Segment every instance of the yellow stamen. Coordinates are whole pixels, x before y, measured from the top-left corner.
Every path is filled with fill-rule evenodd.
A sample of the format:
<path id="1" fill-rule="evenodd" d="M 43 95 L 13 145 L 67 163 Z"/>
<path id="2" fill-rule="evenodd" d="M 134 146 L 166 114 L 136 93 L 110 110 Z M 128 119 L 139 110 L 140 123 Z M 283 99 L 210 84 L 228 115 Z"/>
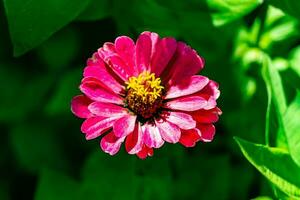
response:
<path id="1" fill-rule="evenodd" d="M 136 77 L 130 77 L 128 81 L 126 83 L 125 81 L 127 92 L 126 100 L 127 102 L 127 106 L 132 110 L 138 114 L 145 118 L 149 118 L 157 109 L 161 105 L 162 99 L 161 99 L 164 88 L 161 84 L 161 80 L 160 78 L 156 78 L 154 73 L 150 73 L 149 71 L 145 71 L 140 74 Z"/>

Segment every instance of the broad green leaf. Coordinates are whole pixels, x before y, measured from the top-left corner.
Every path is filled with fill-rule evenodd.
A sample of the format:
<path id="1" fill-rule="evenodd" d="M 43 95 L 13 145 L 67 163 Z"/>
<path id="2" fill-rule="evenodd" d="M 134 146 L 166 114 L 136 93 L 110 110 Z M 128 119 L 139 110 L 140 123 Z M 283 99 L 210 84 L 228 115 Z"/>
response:
<path id="1" fill-rule="evenodd" d="M 209 8 L 211 9 L 212 13 L 213 24 L 216 26 L 220 26 L 233 21 L 237 19 L 241 18 L 249 13 L 253 10 L 264 1 L 262 0 L 211 0 L 206 0 Z"/>
<path id="2" fill-rule="evenodd" d="M 100 20 L 106 17 L 109 17 L 111 13 L 111 10 L 112 4 L 110 0 L 91 0 L 91 2 L 89 6 L 77 17 L 77 20 L 82 21 L 89 21 Z"/>
<path id="3" fill-rule="evenodd" d="M 284 127 L 286 134 L 289 147 L 289 151 L 292 157 L 296 163 L 300 166 L 300 91 L 297 91 L 297 93 L 296 97 L 293 102 L 289 105 L 286 112 L 284 116 Z"/>
<path id="4" fill-rule="evenodd" d="M 50 71 L 62 71 L 62 69 L 67 67 L 70 66 L 71 62 L 74 62 L 75 58 L 78 58 L 78 56 L 80 49 L 80 43 L 79 36 L 78 32 L 74 29 L 67 27 L 59 31 L 50 37 L 50 38 L 37 48 L 37 53 L 40 59 L 49 70 Z"/>
<path id="5" fill-rule="evenodd" d="M 239 138 L 235 138 L 235 139 L 244 155 L 253 166 L 259 171 L 272 183 L 282 191 L 291 197 L 295 199 L 300 199 L 300 169 L 294 162 L 291 158 L 289 154 L 284 149 L 268 147 L 260 144 L 255 144 Z"/>
<path id="6" fill-rule="evenodd" d="M 300 78 L 300 46 L 299 46 L 294 49 L 292 51 L 289 56 L 290 65 L 291 67 L 298 75 Z"/>
<path id="7" fill-rule="evenodd" d="M 300 11 L 299 13 L 300 7 L 300 1 L 296 0 L 269 0 L 270 4 L 271 4 L 292 16 L 296 17 L 296 18 L 300 19 Z"/>
<path id="8" fill-rule="evenodd" d="M 36 0 L 4 0 L 4 3 L 11 37 L 14 48 L 14 55 L 19 56 L 36 47 L 42 43 L 47 39 L 54 33 L 69 23 L 73 20 L 86 8 L 90 1 L 91 0 L 42 0 L 44 1 Z"/>
<path id="9" fill-rule="evenodd" d="M 283 116 L 286 111 L 287 107 L 285 95 L 280 75 L 277 69 L 273 66 L 271 61 L 267 54 L 263 54 L 262 61 L 263 66 L 262 67 L 262 75 L 264 80 L 266 84 L 268 94 L 272 100 L 274 104 L 275 110 L 279 125 L 278 136 L 279 139 L 280 137 L 280 142 L 282 145 L 282 147 L 284 147 L 283 145 L 286 144 L 286 138 L 284 130 L 283 117 Z M 270 134 L 268 128 L 268 124 L 266 124 L 266 134 Z M 269 124 L 268 120 L 269 116 L 268 112 L 270 112 L 270 108 L 268 106 L 267 119 L 266 119 Z M 270 104 L 270 99 L 269 102 L 268 104 Z"/>
<path id="10" fill-rule="evenodd" d="M 39 177 L 37 188 L 35 194 L 35 200 L 80 200 L 79 195 L 80 189 L 80 185 L 74 180 L 68 176 L 59 172 L 45 168 L 45 169 L 41 170 Z"/>

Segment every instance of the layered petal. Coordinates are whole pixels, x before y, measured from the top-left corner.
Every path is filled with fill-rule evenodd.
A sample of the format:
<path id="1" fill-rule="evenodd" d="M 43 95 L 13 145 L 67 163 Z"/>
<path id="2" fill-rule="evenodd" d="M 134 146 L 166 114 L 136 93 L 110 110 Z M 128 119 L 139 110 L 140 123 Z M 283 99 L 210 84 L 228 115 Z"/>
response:
<path id="1" fill-rule="evenodd" d="M 129 66 L 121 59 L 119 55 L 115 54 L 108 56 L 105 61 L 105 62 L 109 63 L 108 64 L 112 69 L 123 81 L 127 81 L 129 77 L 130 77 L 134 75 L 134 69 L 130 66 Z"/>
<path id="2" fill-rule="evenodd" d="M 153 51 L 153 56 L 151 60 L 151 71 L 155 73 L 156 76 L 160 76 L 160 75 L 164 70 L 167 66 L 174 54 L 177 46 L 177 43 L 175 39 L 173 38 L 164 38 L 160 40 L 159 40 Z"/>
<path id="3" fill-rule="evenodd" d="M 133 69 L 133 75 L 136 76 L 138 75 L 137 70 L 135 66 L 135 46 L 134 41 L 130 38 L 126 36 L 121 36 L 115 39 L 115 47 L 116 51 L 118 54 L 127 65 Z"/>
<path id="4" fill-rule="evenodd" d="M 183 80 L 175 85 L 170 86 L 167 91 L 165 98 L 166 99 L 176 98 L 179 97 L 188 95 L 193 94 L 201 90 L 209 83 L 209 79 L 206 77 L 198 75 L 195 75 Z"/>
<path id="5" fill-rule="evenodd" d="M 195 143 L 198 142 L 201 138 L 200 134 L 201 134 L 199 130 L 195 128 L 195 129 L 186 130 L 182 130 L 180 139 L 179 141 L 183 146 L 188 147 L 193 147 L 197 144 Z"/>
<path id="6" fill-rule="evenodd" d="M 111 70 L 110 72 L 109 70 L 102 59 L 95 53 L 94 56 L 87 61 L 87 67 L 85 67 L 83 75 L 85 76 L 83 77 L 92 77 L 97 79 L 102 82 L 105 86 L 109 88 L 116 93 L 120 94 L 124 89 L 124 87 L 118 82 L 114 76 L 114 75 Z"/>
<path id="7" fill-rule="evenodd" d="M 200 96 L 189 96 L 187 97 L 183 97 L 175 99 L 171 101 L 166 102 L 164 106 L 166 108 L 177 110 L 188 111 L 193 111 L 205 108 L 208 104 L 208 101 L 204 98 Z"/>
<path id="8" fill-rule="evenodd" d="M 149 124 L 147 123 L 142 126 L 143 136 L 143 140 L 146 145 L 151 148 L 159 148 L 164 144 L 164 140 L 163 140 L 159 130 L 155 125 Z"/>
<path id="9" fill-rule="evenodd" d="M 111 117 L 120 116 L 120 117 L 125 115 L 129 112 L 125 108 L 118 105 L 117 105 L 110 103 L 97 102 L 93 102 L 88 106 L 88 110 L 93 114 L 97 116 L 107 117 Z"/>
<path id="10" fill-rule="evenodd" d="M 197 128 L 200 130 L 201 140 L 205 142 L 211 142 L 213 140 L 215 133 L 215 128 L 213 124 L 197 124 Z"/>
<path id="11" fill-rule="evenodd" d="M 137 116 L 135 115 L 128 114 L 124 116 L 116 121 L 113 126 L 113 130 L 116 136 L 119 137 L 124 137 L 133 132 L 134 128 L 135 128 L 135 124 Z"/>
<path id="12" fill-rule="evenodd" d="M 75 116 L 82 118 L 88 118 L 93 116 L 93 114 L 89 111 L 88 107 L 91 103 L 92 101 L 90 99 L 83 95 L 78 95 L 73 98 L 71 102 L 71 110 Z"/>
<path id="13" fill-rule="evenodd" d="M 218 121 L 219 117 L 222 113 L 222 111 L 217 107 L 214 108 L 209 110 L 205 110 L 201 109 L 193 112 L 191 114 L 196 121 L 200 123 L 214 123 Z"/>
<path id="14" fill-rule="evenodd" d="M 101 135 L 106 131 L 110 129 L 113 125 L 120 117 L 113 117 L 109 118 L 99 117 L 92 117 L 87 119 L 83 122 L 83 123 L 81 127 L 81 131 L 86 134 L 85 135 L 86 139 L 89 140 L 93 139 Z"/>
<path id="15" fill-rule="evenodd" d="M 175 124 L 180 128 L 185 130 L 192 129 L 196 127 L 196 122 L 191 115 L 181 112 L 176 112 L 164 111 L 162 114 L 162 116 L 165 116 L 165 119 L 173 124 Z"/>
<path id="16" fill-rule="evenodd" d="M 125 145 L 126 151 L 130 154 L 135 154 L 141 151 L 143 147 L 143 133 L 141 128 L 140 123 L 136 123 L 134 131 L 126 137 Z"/>
<path id="17" fill-rule="evenodd" d="M 137 153 L 137 155 L 140 159 L 144 159 L 149 156 L 153 156 L 153 149 L 148 147 L 145 145 L 141 148 L 143 149 Z"/>
<path id="18" fill-rule="evenodd" d="M 176 125 L 167 121 L 163 120 L 157 121 L 156 119 L 155 123 L 159 130 L 160 134 L 164 140 L 170 143 L 177 143 L 179 141 L 181 133 L 180 128 Z"/>
<path id="19" fill-rule="evenodd" d="M 151 38 L 148 34 L 144 34 L 142 33 L 137 40 L 136 45 L 135 57 L 136 59 L 136 66 L 139 74 L 140 72 L 146 71 L 150 69 L 150 62 L 152 50 L 152 43 Z"/>
<path id="20" fill-rule="evenodd" d="M 126 137 L 121 137 L 121 138 L 114 136 L 116 135 L 112 132 L 110 132 L 101 139 L 100 145 L 102 150 L 107 153 L 111 155 L 115 155 L 120 149 L 121 145 L 123 142 L 125 138 Z"/>
<path id="21" fill-rule="evenodd" d="M 84 78 L 81 85 L 80 84 L 80 89 L 86 96 L 95 101 L 110 103 L 113 103 L 122 105 L 123 103 L 123 99 L 118 95 L 108 89 L 107 88 L 106 86 L 102 84 L 99 80 L 91 78 Z"/>
<path id="22" fill-rule="evenodd" d="M 204 60 L 199 56 L 195 50 L 194 50 L 189 46 L 182 42 L 178 42 L 173 61 L 170 66 L 168 71 L 164 74 L 165 79 L 169 79 L 163 82 L 167 82 L 171 85 L 178 83 L 182 80 L 186 79 L 186 78 L 198 73 L 204 66 Z"/>

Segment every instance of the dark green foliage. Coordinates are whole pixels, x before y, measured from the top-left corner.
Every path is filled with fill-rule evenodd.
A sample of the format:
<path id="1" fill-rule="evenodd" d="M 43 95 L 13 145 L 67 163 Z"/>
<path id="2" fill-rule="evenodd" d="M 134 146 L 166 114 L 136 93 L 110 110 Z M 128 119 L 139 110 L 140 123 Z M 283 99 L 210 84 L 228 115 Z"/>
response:
<path id="1" fill-rule="evenodd" d="M 223 0 L 181 0 L 42 0 L 4 0 L 0 5 L 0 124 L 1 128 L 0 153 L 0 199 L 73 200 L 96 200 L 100 199 L 149 200 L 214 199 L 218 200 L 241 199 L 254 199 L 258 200 L 300 198 L 300 126 L 300 39 L 299 35 L 300 3 L 296 0 Z M 112 41 L 119 35 L 127 35 L 136 39 L 139 33 L 146 30 L 157 32 L 161 37 L 170 36 L 187 43 L 195 49 L 205 58 L 206 67 L 201 73 L 220 83 L 221 96 L 218 102 L 223 114 L 216 125 L 217 133 L 213 143 L 199 143 L 196 147 L 187 149 L 179 145 L 167 145 L 154 151 L 154 157 L 141 160 L 134 156 L 128 155 L 123 148 L 118 155 L 111 157 L 100 150 L 99 139 L 87 142 L 80 130 L 81 120 L 71 114 L 70 105 L 71 98 L 80 93 L 78 88 L 86 60 L 105 42 Z M 232 137 L 236 137 L 237 145 Z"/>

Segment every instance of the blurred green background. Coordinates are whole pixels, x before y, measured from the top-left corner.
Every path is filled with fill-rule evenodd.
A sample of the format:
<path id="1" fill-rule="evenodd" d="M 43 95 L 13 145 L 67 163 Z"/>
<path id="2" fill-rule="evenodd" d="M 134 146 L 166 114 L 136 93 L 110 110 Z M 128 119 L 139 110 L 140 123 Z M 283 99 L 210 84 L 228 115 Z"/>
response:
<path id="1" fill-rule="evenodd" d="M 276 198 L 269 183 L 243 156 L 233 138 L 237 136 L 256 143 L 265 143 L 265 131 L 267 100 L 267 90 L 261 74 L 261 66 L 256 60 L 258 51 L 263 51 L 271 58 L 273 65 L 280 73 L 288 102 L 292 101 L 300 84 L 300 40 L 299 33 L 300 5 L 298 1 L 226 0 L 100 0 L 3 0 L 0 4 L 0 125 L 1 129 L 0 150 L 0 200 L 13 199 L 59 200 L 78 199 L 92 200 L 106 199 L 129 200 L 172 199 L 214 199 L 212 200 L 250 199 L 262 196 Z M 201 73 L 220 83 L 221 96 L 218 102 L 223 114 L 216 125 L 217 131 L 213 143 L 198 143 L 196 147 L 187 149 L 178 144 L 174 145 L 166 144 L 163 148 L 155 150 L 153 157 L 142 160 L 127 154 L 123 148 L 118 155 L 112 157 L 101 151 L 98 140 L 86 141 L 80 130 L 81 121 L 70 113 L 70 102 L 72 97 L 80 93 L 78 88 L 86 61 L 105 41 L 113 41 L 118 35 L 126 35 L 136 39 L 140 32 L 145 30 L 157 32 L 161 36 L 171 36 L 192 46 L 206 61 L 205 69 Z M 281 140 L 274 140 L 277 147 Z"/>

